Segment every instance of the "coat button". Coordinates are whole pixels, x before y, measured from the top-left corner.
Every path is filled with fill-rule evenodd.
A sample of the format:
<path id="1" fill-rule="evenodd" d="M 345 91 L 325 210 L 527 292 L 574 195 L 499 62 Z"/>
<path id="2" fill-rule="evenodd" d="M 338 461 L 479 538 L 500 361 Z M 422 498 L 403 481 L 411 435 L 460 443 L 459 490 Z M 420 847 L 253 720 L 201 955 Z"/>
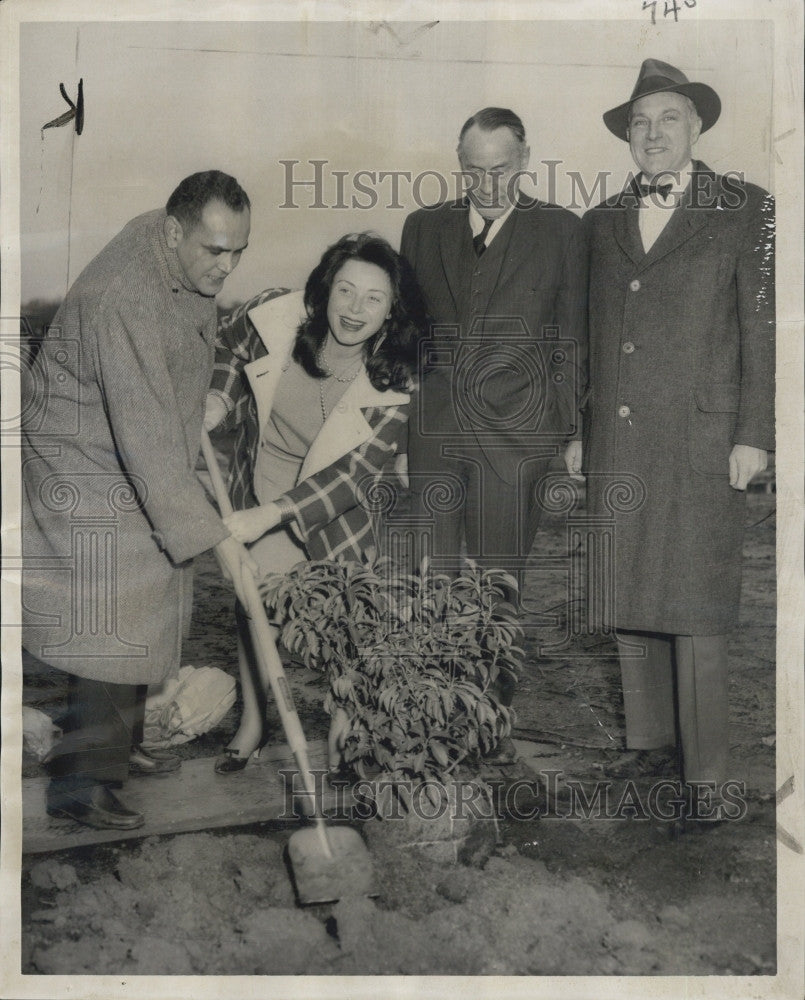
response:
<path id="1" fill-rule="evenodd" d="M 631 291 L 635 292 L 639 290 L 641 286 L 640 281 L 635 278 L 629 285 Z"/>
<path id="2" fill-rule="evenodd" d="M 345 412 L 346 408 L 346 404 L 342 403 L 338 403 L 336 407 L 337 411 L 342 413 Z"/>
<path id="3" fill-rule="evenodd" d="M 621 418 L 625 418 L 629 416 L 631 412 L 630 407 L 626 405 L 623 405 L 618 408 L 618 414 Z"/>
<path id="4" fill-rule="evenodd" d="M 633 353 L 635 349 L 635 345 L 630 342 L 625 342 L 622 347 L 624 353 L 629 354 Z"/>

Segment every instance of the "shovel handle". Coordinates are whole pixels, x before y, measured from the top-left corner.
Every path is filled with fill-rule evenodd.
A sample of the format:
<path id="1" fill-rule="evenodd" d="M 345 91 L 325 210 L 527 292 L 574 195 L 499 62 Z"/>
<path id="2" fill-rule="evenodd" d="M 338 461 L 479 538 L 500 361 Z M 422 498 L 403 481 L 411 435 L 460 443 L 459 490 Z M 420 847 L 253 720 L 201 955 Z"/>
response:
<path id="1" fill-rule="evenodd" d="M 201 441 L 201 449 L 212 483 L 214 495 L 222 517 L 227 516 L 233 513 L 233 509 L 218 463 L 214 449 L 206 430 L 202 428 Z"/>
<path id="2" fill-rule="evenodd" d="M 310 767 L 307 744 L 280 657 L 277 651 L 273 633 L 253 574 L 245 568 L 242 574 L 242 583 L 255 652 L 270 683 L 272 691 L 289 745 L 294 754 L 306 794 L 311 798 L 314 808 L 314 817 L 327 857 L 333 857 L 324 825 L 321 806 Z M 215 497 L 222 516 L 230 515 L 233 510 L 212 444 L 206 430 L 202 428 L 201 437 L 201 448 L 212 484 Z"/>

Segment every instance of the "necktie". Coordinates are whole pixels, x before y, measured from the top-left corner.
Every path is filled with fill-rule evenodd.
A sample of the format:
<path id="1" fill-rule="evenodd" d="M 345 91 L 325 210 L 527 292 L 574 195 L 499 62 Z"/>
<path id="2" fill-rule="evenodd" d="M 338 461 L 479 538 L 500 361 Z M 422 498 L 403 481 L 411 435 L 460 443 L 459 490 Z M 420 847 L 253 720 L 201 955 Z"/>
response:
<path id="1" fill-rule="evenodd" d="M 637 186 L 640 193 L 640 197 L 644 198 L 653 193 L 659 193 L 664 202 L 667 199 L 672 189 L 672 183 L 658 184 L 646 184 L 642 182 L 638 182 Z"/>
<path id="2" fill-rule="evenodd" d="M 473 243 L 476 255 L 479 257 L 485 252 L 486 248 L 485 239 L 492 224 L 493 220 L 486 218 L 488 219 L 484 219 L 483 230 L 473 237 Z"/>

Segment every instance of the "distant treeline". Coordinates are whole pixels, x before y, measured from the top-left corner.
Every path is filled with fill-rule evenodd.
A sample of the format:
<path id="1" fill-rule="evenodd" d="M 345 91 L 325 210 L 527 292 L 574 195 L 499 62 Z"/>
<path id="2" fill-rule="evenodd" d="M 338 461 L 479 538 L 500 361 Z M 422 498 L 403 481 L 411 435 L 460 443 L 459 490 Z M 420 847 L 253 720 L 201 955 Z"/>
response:
<path id="1" fill-rule="evenodd" d="M 62 300 L 33 299 L 21 306 L 21 336 L 29 338 L 41 338 L 54 319 Z M 218 306 L 219 317 L 224 315 L 236 309 L 241 303 L 235 302 L 224 307 Z"/>
<path id="2" fill-rule="evenodd" d="M 52 321 L 60 305 L 60 300 L 33 299 L 21 306 L 21 335 L 31 337 L 41 337 Z"/>

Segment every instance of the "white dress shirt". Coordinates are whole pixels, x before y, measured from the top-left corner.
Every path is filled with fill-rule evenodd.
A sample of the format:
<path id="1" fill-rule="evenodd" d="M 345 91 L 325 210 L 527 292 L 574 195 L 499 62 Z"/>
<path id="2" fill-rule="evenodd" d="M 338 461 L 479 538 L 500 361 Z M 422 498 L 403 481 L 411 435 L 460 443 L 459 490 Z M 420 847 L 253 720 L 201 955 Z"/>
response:
<path id="1" fill-rule="evenodd" d="M 664 203 L 660 193 L 653 193 L 639 199 L 640 209 L 638 218 L 641 238 L 645 253 L 649 251 L 669 221 L 673 210 L 677 207 L 680 197 L 690 184 L 693 163 L 689 160 L 687 165 L 678 172 L 679 183 L 670 175 L 660 177 L 660 183 L 671 183 L 672 187 Z M 637 180 L 645 183 L 650 183 L 642 173 Z"/>
<path id="2" fill-rule="evenodd" d="M 511 213 L 514 210 L 515 204 L 511 203 L 504 213 L 493 221 L 484 239 L 484 245 L 488 247 Z M 480 214 L 474 204 L 470 200 L 469 215 L 469 220 L 473 238 L 482 232 L 485 220 Z"/>

